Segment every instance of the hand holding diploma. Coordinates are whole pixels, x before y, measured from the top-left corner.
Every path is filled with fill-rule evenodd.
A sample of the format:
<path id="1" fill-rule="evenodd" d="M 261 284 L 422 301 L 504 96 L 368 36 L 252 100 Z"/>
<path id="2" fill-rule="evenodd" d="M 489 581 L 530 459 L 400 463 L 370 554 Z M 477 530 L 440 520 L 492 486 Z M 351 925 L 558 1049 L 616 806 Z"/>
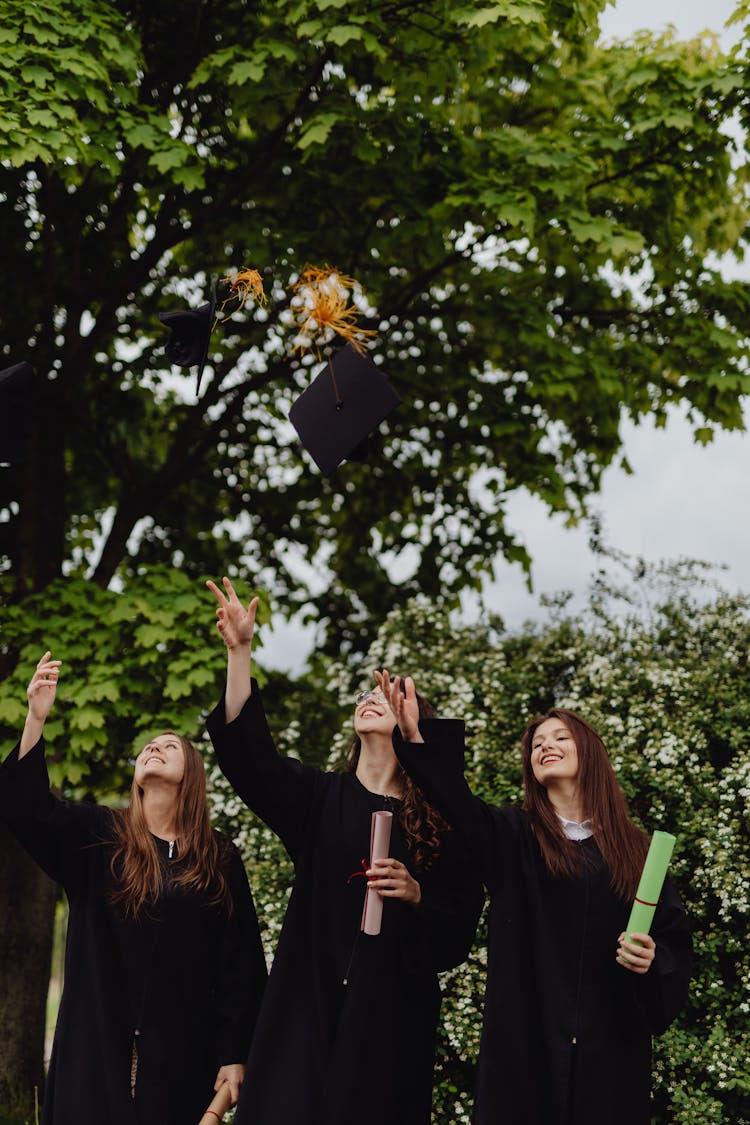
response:
<path id="1" fill-rule="evenodd" d="M 421 900 L 421 890 L 419 882 L 412 877 L 403 863 L 390 857 L 377 861 L 373 861 L 372 865 L 366 872 L 368 879 L 369 886 L 375 889 L 381 895 L 387 897 L 398 898 L 417 906 Z"/>
<path id="2" fill-rule="evenodd" d="M 623 932 L 618 939 L 619 946 L 616 957 L 617 962 L 624 968 L 640 975 L 645 974 L 649 969 L 655 956 L 656 944 L 649 934 L 641 933 L 635 933 L 627 934 Z"/>
<path id="3" fill-rule="evenodd" d="M 659 899 L 676 838 L 668 833 L 657 831 L 653 835 L 626 929 L 618 938 L 617 962 L 634 973 L 643 974 L 647 972 L 655 956 L 656 946 L 648 932 L 650 928 Z"/>

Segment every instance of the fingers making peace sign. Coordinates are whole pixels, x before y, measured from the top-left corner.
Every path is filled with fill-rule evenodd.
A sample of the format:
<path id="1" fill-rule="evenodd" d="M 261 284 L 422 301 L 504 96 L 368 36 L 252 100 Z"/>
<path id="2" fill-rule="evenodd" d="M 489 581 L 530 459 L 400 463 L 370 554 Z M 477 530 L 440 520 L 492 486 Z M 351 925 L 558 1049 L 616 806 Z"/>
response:
<path id="1" fill-rule="evenodd" d="M 213 581 L 207 580 L 206 585 L 216 598 L 218 605 L 216 612 L 218 629 L 228 649 L 251 644 L 253 638 L 256 613 L 260 598 L 254 597 L 245 608 L 240 601 L 229 579 L 225 576 L 222 580 L 226 594 Z"/>

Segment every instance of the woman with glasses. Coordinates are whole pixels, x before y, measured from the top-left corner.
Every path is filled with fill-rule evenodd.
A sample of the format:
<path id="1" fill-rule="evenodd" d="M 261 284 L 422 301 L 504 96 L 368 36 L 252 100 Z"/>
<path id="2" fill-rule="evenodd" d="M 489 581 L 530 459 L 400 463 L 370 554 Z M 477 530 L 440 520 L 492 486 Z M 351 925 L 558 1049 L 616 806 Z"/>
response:
<path id="1" fill-rule="evenodd" d="M 566 709 L 555 709 L 529 722 L 521 742 L 525 800 L 522 808 L 499 808 L 474 797 L 463 776 L 464 748 L 460 730 L 454 744 L 422 746 L 395 731 L 394 743 L 400 762 L 463 839 L 491 897 L 487 983 L 473 1122 L 481 1125 L 648 1125 L 650 1114 L 651 1035 L 663 1032 L 686 1002 L 691 965 L 691 940 L 685 911 L 669 879 L 665 884 L 650 933 L 624 934 L 648 847 L 648 838 L 630 818 L 625 799 L 600 736 L 583 718 Z M 396 716 L 411 705 L 409 688 L 404 700 L 397 683 L 383 676 L 383 687 Z"/>
<path id="2" fill-rule="evenodd" d="M 256 681 L 250 679 L 251 651 L 257 598 L 244 608 L 226 577 L 223 591 L 211 582 L 207 583 L 217 600 L 218 626 L 228 653 L 226 694 L 207 722 L 220 766 L 244 802 L 280 837 L 295 866 L 295 877 L 237 1108 L 236 1125 L 373 1125 L 389 1120 L 404 1125 L 429 1125 L 435 1041 L 440 1002 L 437 972 L 458 965 L 469 953 L 482 901 L 481 888 L 470 872 L 454 835 L 400 769 L 391 744 L 396 718 L 379 689 L 358 695 L 354 712 L 355 738 L 349 772 L 324 772 L 276 753 Z M 421 730 L 428 743 L 440 742 L 446 725 L 413 690 L 401 720 L 405 731 Z M 369 867 L 372 814 L 383 810 L 393 813 L 389 856 Z M 369 887 L 383 899 L 382 925 L 377 936 L 361 932 L 364 899 Z"/>
<path id="3" fill-rule="evenodd" d="M 62 800 L 50 791 L 43 733 L 61 675 L 61 663 L 48 652 L 40 660 L 28 686 L 28 713 L 20 742 L 0 767 L 0 818 L 43 870 L 64 887 L 69 905 L 64 982 L 44 1100 L 42 1125 L 197 1125 L 221 1086 L 235 1102 L 267 975 L 256 915 L 241 857 L 229 840 L 210 828 L 204 766 L 198 751 L 183 737 L 168 730 L 149 740 L 136 758 L 129 804 L 119 809 Z"/>

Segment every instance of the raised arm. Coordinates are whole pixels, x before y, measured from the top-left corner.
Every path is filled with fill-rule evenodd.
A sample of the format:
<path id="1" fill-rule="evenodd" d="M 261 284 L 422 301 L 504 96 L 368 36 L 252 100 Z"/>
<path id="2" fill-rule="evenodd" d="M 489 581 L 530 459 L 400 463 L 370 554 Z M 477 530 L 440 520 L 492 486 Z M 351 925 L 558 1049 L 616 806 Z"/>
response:
<path id="1" fill-rule="evenodd" d="M 50 877 L 63 884 L 70 895 L 74 894 L 86 865 L 80 861 L 85 847 L 94 836 L 100 836 L 102 826 L 109 812 L 92 804 L 77 804 L 62 800 L 51 792 L 45 759 L 43 729 L 54 701 L 62 662 L 51 658 L 48 650 L 39 662 L 28 685 L 28 713 L 20 741 L 0 767 L 0 817 L 22 845 Z"/>
<path id="2" fill-rule="evenodd" d="M 47 651 L 38 664 L 27 689 L 28 711 L 20 743 L 18 755 L 19 759 L 23 758 L 40 740 L 46 720 L 55 700 L 60 667 L 62 662 L 51 658 L 51 652 Z"/>
<path id="3" fill-rule="evenodd" d="M 224 577 L 224 593 L 211 581 L 206 584 L 217 599 L 217 625 L 227 648 L 227 683 L 225 696 L 208 716 L 207 729 L 212 741 L 220 768 L 242 800 L 281 838 L 292 858 L 296 859 L 305 832 L 308 814 L 317 788 L 323 776 L 320 771 L 293 758 L 279 755 L 265 717 L 261 695 L 256 682 L 250 680 L 251 650 L 258 599 L 254 598 L 246 608 L 240 602 L 229 580 Z"/>
<path id="4" fill-rule="evenodd" d="M 418 737 L 406 738 L 401 724 L 393 732 L 393 748 L 400 763 L 429 801 L 461 836 L 472 867 L 491 890 L 500 874 L 501 856 L 506 848 L 506 837 L 510 826 L 501 810 L 487 804 L 472 793 L 464 775 L 464 725 L 462 721 L 451 719 L 424 719 L 419 722 Z"/>
<path id="5" fill-rule="evenodd" d="M 256 613 L 259 599 L 254 597 L 246 608 L 241 603 L 229 579 L 223 577 L 224 592 L 210 579 L 206 583 L 218 602 L 216 613 L 218 629 L 227 648 L 227 681 L 225 699 L 225 711 L 226 723 L 232 722 L 239 714 L 251 693 L 251 655 Z"/>

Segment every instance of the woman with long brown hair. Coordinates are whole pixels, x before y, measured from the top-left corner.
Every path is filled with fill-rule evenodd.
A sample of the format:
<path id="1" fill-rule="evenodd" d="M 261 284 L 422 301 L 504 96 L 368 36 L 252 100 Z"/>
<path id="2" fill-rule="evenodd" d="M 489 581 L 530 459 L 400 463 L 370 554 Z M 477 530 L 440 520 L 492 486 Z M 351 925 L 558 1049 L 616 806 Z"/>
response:
<path id="1" fill-rule="evenodd" d="M 663 1032 L 686 1001 L 691 963 L 691 942 L 685 911 L 670 880 L 666 882 L 650 934 L 623 933 L 648 847 L 648 836 L 630 819 L 627 804 L 600 736 L 582 717 L 558 707 L 530 721 L 522 737 L 524 800 L 522 809 L 493 807 L 472 794 L 463 776 L 463 737 L 437 747 L 423 747 L 395 732 L 394 745 L 402 766 L 463 838 L 491 896 L 487 983 L 473 1122 L 484 1125 L 649 1125 L 651 1035 Z M 399 684 L 387 684 L 387 695 L 397 716 L 402 706 Z"/>
<path id="2" fill-rule="evenodd" d="M 236 1118 L 238 1125 L 380 1125 L 384 1120 L 404 1125 L 429 1125 L 436 1030 L 441 1000 L 436 973 L 463 962 L 470 948 L 483 898 L 478 880 L 472 878 L 455 835 L 401 771 L 393 751 L 394 714 L 381 690 L 364 690 L 355 699 L 353 753 L 346 771 L 322 771 L 275 751 L 256 681 L 251 679 L 251 651 L 257 598 L 244 608 L 226 577 L 223 590 L 208 582 L 218 602 L 218 625 L 227 649 L 227 693 L 207 721 L 220 766 L 242 799 L 280 837 L 295 866 L 295 877 L 247 1067 Z M 400 719 L 404 730 L 431 743 L 443 738 L 444 721 L 427 717 L 431 712 L 410 681 L 411 699 Z M 389 856 L 369 866 L 372 813 L 392 813 Z M 382 926 L 377 936 L 361 931 L 365 893 L 383 899 Z"/>
<path id="3" fill-rule="evenodd" d="M 209 825 L 203 760 L 188 740 L 169 730 L 149 740 L 136 759 L 129 804 L 123 810 L 62 800 L 51 793 L 46 767 L 43 728 L 55 697 L 61 665 L 48 651 L 39 662 L 28 687 L 28 713 L 21 740 L 0 768 L 0 817 L 49 876 L 63 885 L 70 903 L 64 983 L 44 1100 L 42 1125 L 198 1125 L 215 1091 L 226 1085 L 235 1102 L 266 978 L 266 970 L 255 911 L 243 864 L 235 847 Z"/>

